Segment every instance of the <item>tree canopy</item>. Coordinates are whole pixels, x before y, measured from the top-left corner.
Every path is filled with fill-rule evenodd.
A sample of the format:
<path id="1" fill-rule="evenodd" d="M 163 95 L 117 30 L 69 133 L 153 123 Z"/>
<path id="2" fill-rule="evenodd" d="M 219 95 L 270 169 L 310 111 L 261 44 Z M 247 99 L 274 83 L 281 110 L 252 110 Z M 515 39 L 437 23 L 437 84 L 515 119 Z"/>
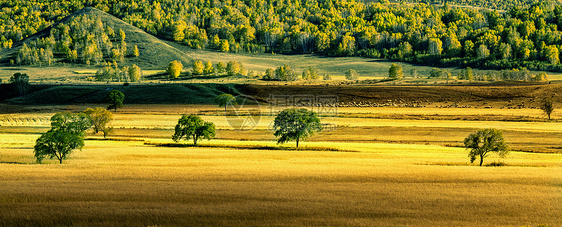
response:
<path id="1" fill-rule="evenodd" d="M 103 132 L 104 138 L 112 131 L 112 128 L 107 126 L 107 124 L 113 120 L 113 114 L 109 111 L 105 109 L 100 107 L 97 107 L 93 109 L 91 108 L 87 108 L 84 112 L 88 117 L 90 121 L 90 122 L 94 129 L 94 133 Z"/>
<path id="2" fill-rule="evenodd" d="M 204 138 L 209 140 L 215 137 L 215 125 L 211 122 L 206 122 L 197 115 L 192 114 L 188 115 L 184 115 L 179 119 L 177 124 L 175 127 L 175 132 L 172 138 L 177 143 L 182 137 L 186 140 L 193 139 L 195 146 L 200 138 Z"/>
<path id="3" fill-rule="evenodd" d="M 15 73 L 10 77 L 9 82 L 15 87 L 19 94 L 21 96 L 26 94 L 29 86 L 29 76 L 26 74 L 19 73 Z"/>
<path id="4" fill-rule="evenodd" d="M 56 158 L 60 163 L 69 156 L 74 149 L 81 149 L 84 145 L 84 140 L 85 132 L 91 125 L 90 121 L 85 113 L 76 114 L 65 112 L 54 114 L 51 120 L 51 129 L 45 133 L 41 135 L 41 137 L 37 139 L 34 149 L 34 154 L 37 161 L 40 164 L 45 157 L 52 159 Z"/>
<path id="5" fill-rule="evenodd" d="M 554 110 L 554 102 L 552 98 L 553 97 L 544 97 L 540 102 L 540 109 L 547 115 L 549 120 L 551 119 L 551 115 Z"/>
<path id="6" fill-rule="evenodd" d="M 111 90 L 106 97 L 106 99 L 109 103 L 108 109 L 114 109 L 114 112 L 116 112 L 118 107 L 119 108 L 122 107 L 125 96 L 121 91 L 115 90 Z"/>
<path id="7" fill-rule="evenodd" d="M 389 69 L 389 78 L 397 80 L 401 80 L 404 76 L 403 71 L 401 66 L 396 64 L 392 63 L 391 67 Z"/>
<path id="8" fill-rule="evenodd" d="M 230 94 L 220 94 L 222 95 L 218 95 L 215 99 L 215 101 L 219 106 L 220 107 L 224 107 L 226 113 L 226 109 L 229 104 L 232 105 L 237 105 L 236 98 Z"/>
<path id="9" fill-rule="evenodd" d="M 289 141 L 296 140 L 296 147 L 298 148 L 300 139 L 305 139 L 312 135 L 316 131 L 322 131 L 322 126 L 320 120 L 315 112 L 306 109 L 298 108 L 290 108 L 282 111 L 275 117 L 273 129 L 274 129 L 274 135 L 278 138 L 277 143 L 285 143 Z"/>
<path id="10" fill-rule="evenodd" d="M 495 129 L 484 129 L 471 134 L 464 140 L 464 147 L 469 150 L 469 157 L 472 164 L 478 156 L 480 159 L 480 166 L 482 166 L 484 158 L 488 156 L 490 152 L 497 153 L 501 158 L 508 154 L 509 148 L 504 140 L 502 131 Z"/>
<path id="11" fill-rule="evenodd" d="M 178 78 L 181 73 L 183 69 L 183 64 L 179 61 L 178 60 L 170 62 L 167 69 L 167 73 L 168 73 L 170 78 Z"/>

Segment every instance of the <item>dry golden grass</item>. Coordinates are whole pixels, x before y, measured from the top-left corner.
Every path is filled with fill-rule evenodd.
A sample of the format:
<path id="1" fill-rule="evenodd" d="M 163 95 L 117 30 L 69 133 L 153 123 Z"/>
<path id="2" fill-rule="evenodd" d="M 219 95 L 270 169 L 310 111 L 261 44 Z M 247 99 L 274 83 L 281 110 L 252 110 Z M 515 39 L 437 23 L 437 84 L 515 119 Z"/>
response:
<path id="1" fill-rule="evenodd" d="M 518 166 L 495 168 L 469 165 L 464 149 L 417 145 L 310 142 L 309 146 L 351 147 L 363 152 L 356 153 L 311 151 L 283 151 L 195 148 L 158 148 L 144 145 L 140 142 L 88 141 L 83 151 L 78 151 L 61 166 L 55 163 L 39 165 L 30 164 L 33 160 L 30 149 L 3 149 L 0 167 L 0 180 L 2 187 L 0 224 L 77 225 L 244 225 L 258 226 L 269 225 L 342 225 L 346 226 L 369 225 L 404 225 L 423 226 L 432 225 L 483 226 L 548 224 L 553 227 L 561 224 L 560 189 L 559 174 L 562 155 L 551 155 L 515 153 L 503 161 L 510 164 L 526 164 Z M 205 141 L 204 143 L 248 144 L 240 141 Z M 6 163 L 7 156 L 21 164 Z M 265 142 L 248 142 L 260 144 Z"/>
<path id="2" fill-rule="evenodd" d="M 41 165 L 34 163 L 32 146 L 41 133 L 48 129 L 48 121 L 18 120 L 11 119 L 48 119 L 53 113 L 27 113 L 12 115 L 0 115 L 0 179 L 0 225 L 23 225 L 194 226 L 224 225 L 231 226 L 297 226 L 310 225 L 333 226 L 517 226 L 546 224 L 550 226 L 562 226 L 562 184 L 560 176 L 562 169 L 562 154 L 512 152 L 504 159 L 491 155 L 484 163 L 501 162 L 507 165 L 502 167 L 480 167 L 470 163 L 465 149 L 439 145 L 456 143 L 475 128 L 495 126 L 504 129 L 508 143 L 522 143 L 541 148 L 561 144 L 560 122 L 436 121 L 359 118 L 339 118 L 325 119 L 339 126 L 336 131 L 322 132 L 302 143 L 302 150 L 239 149 L 251 146 L 277 146 L 265 122 L 255 131 L 236 131 L 229 129 L 225 118 L 211 106 L 171 106 L 167 108 L 148 106 L 130 106 L 117 113 L 113 124 L 117 129 L 112 137 L 120 139 L 132 138 L 137 140 L 126 141 L 102 140 L 100 135 L 90 135 L 83 150 L 74 152 L 62 166 L 51 160 Z M 151 146 L 144 143 L 171 143 L 172 130 L 180 113 L 203 113 L 203 118 L 218 125 L 217 139 L 199 143 L 215 147 L 195 147 L 175 148 Z M 382 115 L 406 110 L 398 108 L 374 108 Z M 357 152 L 342 152 L 311 150 L 306 147 L 313 149 L 324 147 Z M 356 114 L 368 114 L 362 109 L 348 108 L 341 111 Z M 265 116 L 263 121 L 270 122 L 273 116 Z M 506 114 L 520 115 L 525 113 L 514 111 Z M 294 142 L 278 146 L 293 147 Z"/>

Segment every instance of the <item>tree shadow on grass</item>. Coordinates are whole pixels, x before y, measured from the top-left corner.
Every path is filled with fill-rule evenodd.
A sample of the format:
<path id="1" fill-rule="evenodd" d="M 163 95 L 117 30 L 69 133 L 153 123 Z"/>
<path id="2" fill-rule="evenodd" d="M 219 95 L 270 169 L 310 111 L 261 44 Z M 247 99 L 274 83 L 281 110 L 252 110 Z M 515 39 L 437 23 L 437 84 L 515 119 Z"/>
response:
<path id="1" fill-rule="evenodd" d="M 0 164 L 11 164 L 22 165 L 26 165 L 35 164 L 33 163 L 16 162 L 12 162 L 4 161 L 0 161 Z"/>
<path id="2" fill-rule="evenodd" d="M 261 145 L 233 145 L 219 144 L 213 145 L 207 144 L 199 145 L 176 143 L 157 143 L 145 142 L 144 145 L 154 146 L 159 147 L 189 147 L 212 148 L 230 148 L 234 149 L 255 150 L 291 150 L 298 151 L 296 150 L 303 151 L 303 150 L 310 151 L 322 151 L 345 152 L 360 152 L 353 150 L 343 150 L 338 148 L 324 147 L 308 147 L 310 146 L 296 148 L 296 147 L 275 146 Z"/>

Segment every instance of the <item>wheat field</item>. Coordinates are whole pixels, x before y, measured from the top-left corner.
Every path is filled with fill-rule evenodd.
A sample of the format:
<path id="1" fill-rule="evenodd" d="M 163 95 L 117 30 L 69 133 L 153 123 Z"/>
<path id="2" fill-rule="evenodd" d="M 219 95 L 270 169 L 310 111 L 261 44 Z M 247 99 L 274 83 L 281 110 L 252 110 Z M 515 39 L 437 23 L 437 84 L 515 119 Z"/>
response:
<path id="1" fill-rule="evenodd" d="M 114 124 L 117 128 L 111 140 L 104 140 L 98 135 L 88 135 L 84 149 L 75 151 L 61 166 L 55 160 L 35 165 L 32 146 L 41 133 L 48 130 L 48 119 L 53 113 L 31 113 L 18 115 L 19 119 L 47 119 L 43 120 L 18 120 L 10 126 L 15 116 L 1 114 L 0 141 L 0 226 L 82 226 L 86 225 L 123 226 L 519 226 L 562 226 L 562 153 L 534 153 L 513 151 L 504 159 L 491 155 L 484 163 L 501 162 L 507 165 L 500 167 L 481 167 L 470 163 L 465 148 L 443 146 L 436 142 L 443 136 L 427 135 L 429 143 L 338 140 L 333 138 L 350 138 L 359 133 L 380 137 L 393 131 L 426 130 L 435 134 L 449 132 L 455 140 L 471 130 L 490 122 L 434 121 L 438 125 L 422 127 L 428 122 L 409 120 L 378 119 L 385 125 L 367 127 L 361 122 L 377 122 L 360 119 L 334 119 L 335 124 L 349 123 L 335 131 L 319 133 L 303 143 L 299 150 L 290 149 L 295 143 L 277 145 L 270 131 L 264 128 L 251 132 L 241 132 L 229 130 L 223 116 L 216 114 L 203 115 L 203 119 L 215 121 L 219 126 L 218 139 L 200 141 L 201 147 L 159 147 L 151 144 L 171 142 L 172 128 L 184 107 L 169 112 L 131 111 L 139 106 L 116 113 Z M 491 123 L 510 131 L 509 143 L 520 137 L 527 138 L 529 143 L 539 143 L 541 138 L 531 138 L 532 133 L 539 133 L 543 138 L 554 134 L 551 144 L 559 143 L 557 121 L 550 130 L 543 125 L 500 121 Z M 284 147 L 280 150 L 246 149 L 252 146 Z M 461 133 L 453 134 L 463 126 L 468 127 Z M 184 110 L 199 111 L 196 105 Z M 416 138 L 412 133 L 403 137 Z M 207 112 L 209 107 L 200 107 Z M 337 147 L 339 151 L 328 150 Z"/>

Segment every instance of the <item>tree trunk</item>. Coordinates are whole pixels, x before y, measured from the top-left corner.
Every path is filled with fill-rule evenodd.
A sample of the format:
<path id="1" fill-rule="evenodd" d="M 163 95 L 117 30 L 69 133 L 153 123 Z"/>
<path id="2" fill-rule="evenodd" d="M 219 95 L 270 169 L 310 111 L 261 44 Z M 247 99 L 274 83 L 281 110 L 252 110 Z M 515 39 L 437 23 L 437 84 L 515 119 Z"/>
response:
<path id="1" fill-rule="evenodd" d="M 195 136 L 197 135 L 193 135 L 194 144 L 196 147 L 197 143 L 198 138 Z"/>
<path id="2" fill-rule="evenodd" d="M 59 164 L 62 164 L 62 158 L 59 159 Z"/>
<path id="3" fill-rule="evenodd" d="M 482 166 L 484 157 L 482 154 L 480 157 L 480 166 Z"/>
<path id="4" fill-rule="evenodd" d="M 299 137 L 297 137 L 296 142 L 296 146 L 298 149 L 299 143 Z"/>

